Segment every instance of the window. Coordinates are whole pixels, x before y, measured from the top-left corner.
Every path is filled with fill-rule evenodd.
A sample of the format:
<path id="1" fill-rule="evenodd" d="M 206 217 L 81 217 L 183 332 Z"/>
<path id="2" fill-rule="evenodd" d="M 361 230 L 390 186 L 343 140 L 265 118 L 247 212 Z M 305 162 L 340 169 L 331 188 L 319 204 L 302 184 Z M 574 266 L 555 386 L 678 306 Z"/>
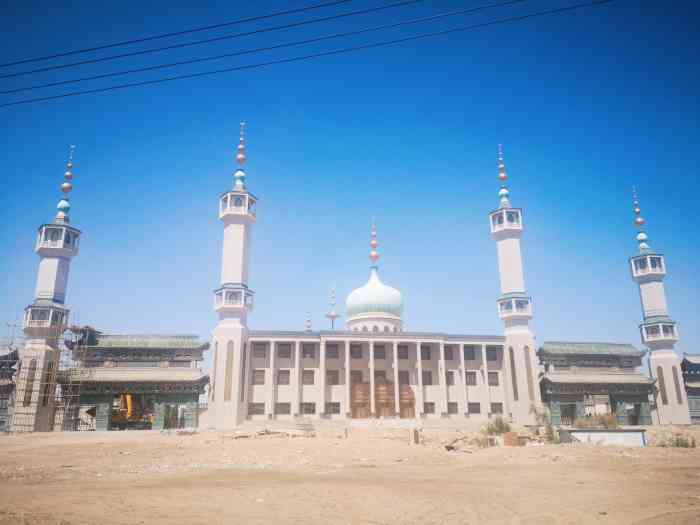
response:
<path id="1" fill-rule="evenodd" d="M 243 199 L 240 197 L 236 197 L 234 201 L 234 206 L 238 208 L 242 207 L 243 205 Z"/>
<path id="2" fill-rule="evenodd" d="M 232 394 L 233 369 L 234 361 L 234 341 L 227 341 L 226 360 L 225 370 L 224 385 L 224 401 L 230 401 Z"/>
<path id="3" fill-rule="evenodd" d="M 475 371 L 466 371 L 465 375 L 466 385 L 469 386 L 476 386 L 477 384 L 477 372 Z"/>
<path id="4" fill-rule="evenodd" d="M 480 414 L 481 412 L 481 404 L 477 402 L 472 402 L 468 403 L 468 413 L 471 414 Z"/>
<path id="5" fill-rule="evenodd" d="M 255 344 L 254 342 L 253 347 L 253 357 L 256 358 L 265 358 L 266 356 L 266 348 L 264 344 Z"/>
<path id="6" fill-rule="evenodd" d="M 448 414 L 457 414 L 458 412 L 458 403 L 456 402 L 448 402 L 447 407 Z"/>
<path id="7" fill-rule="evenodd" d="M 44 387 L 42 398 L 42 406 L 46 407 L 48 403 L 49 398 L 51 391 L 51 386 L 53 382 L 53 365 L 54 365 L 53 361 L 47 361 L 47 368 L 46 381 Z M 674 371 L 675 373 L 675 366 Z"/>
<path id="8" fill-rule="evenodd" d="M 476 357 L 475 346 L 471 345 L 464 345 L 464 359 L 468 361 L 472 361 L 476 360 Z"/>
<path id="9" fill-rule="evenodd" d="M 308 415 L 312 415 L 316 413 L 316 404 L 311 402 L 305 402 L 300 404 L 300 408 L 301 414 Z"/>
<path id="10" fill-rule="evenodd" d="M 652 268 L 655 269 L 662 270 L 662 261 L 660 257 L 650 257 L 650 263 Z"/>
<path id="11" fill-rule="evenodd" d="M 340 383 L 340 377 L 339 370 L 327 370 L 326 373 L 326 381 L 328 385 L 339 385 Z"/>
<path id="12" fill-rule="evenodd" d="M 265 370 L 263 369 L 257 369 L 253 371 L 253 377 L 252 384 L 255 385 L 264 385 L 265 383 Z"/>
<path id="13" fill-rule="evenodd" d="M 386 381 L 386 371 L 384 370 L 375 370 L 374 374 L 375 380 L 375 382 L 380 381 Z"/>
<path id="14" fill-rule="evenodd" d="M 382 345 L 376 345 L 374 349 L 374 356 L 375 360 L 382 360 L 386 359 L 386 351 L 384 346 Z"/>
<path id="15" fill-rule="evenodd" d="M 248 414 L 249 416 L 258 415 L 264 415 L 265 411 L 265 403 L 249 403 L 248 406 Z"/>
<path id="16" fill-rule="evenodd" d="M 225 197 L 221 199 L 221 206 L 222 210 L 224 210 L 228 208 L 228 199 L 229 198 Z"/>
<path id="17" fill-rule="evenodd" d="M 66 232 L 64 240 L 64 242 L 66 246 L 70 246 L 71 242 L 71 237 L 70 233 Z"/>
<path id="18" fill-rule="evenodd" d="M 503 403 L 499 402 L 493 402 L 495 403 L 491 403 L 491 413 L 494 414 L 503 414 Z"/>
<path id="19" fill-rule="evenodd" d="M 499 347 L 487 347 L 487 361 L 497 361 L 499 352 L 502 349 Z"/>
<path id="20" fill-rule="evenodd" d="M 450 386 L 454 385 L 454 371 L 450 370 L 449 370 L 447 371 L 446 372 L 446 386 Z"/>
<path id="21" fill-rule="evenodd" d="M 526 376 L 528 383 L 528 394 L 530 402 L 534 402 L 534 386 L 533 373 L 531 361 L 531 356 L 529 348 L 527 345 L 524 349 L 526 362 Z"/>
<path id="22" fill-rule="evenodd" d="M 498 386 L 499 384 L 499 376 L 498 372 L 488 372 L 488 382 L 489 386 Z"/>
<path id="23" fill-rule="evenodd" d="M 315 349 L 314 344 L 302 344 L 302 357 L 305 358 L 314 359 L 315 357 Z"/>
<path id="24" fill-rule="evenodd" d="M 672 373 L 677 399 L 677 403 L 682 406 L 683 400 L 680 384 L 678 370 L 676 366 L 672 366 Z"/>
<path id="25" fill-rule="evenodd" d="M 30 406 L 33 393 L 35 377 L 36 373 L 37 363 L 36 359 L 32 359 L 30 362 L 29 369 L 28 369 L 23 402 L 24 407 Z"/>
<path id="26" fill-rule="evenodd" d="M 661 366 L 657 366 L 657 371 L 658 387 L 662 402 L 663 405 L 667 405 L 668 401 L 665 383 L 663 369 Z"/>
<path id="27" fill-rule="evenodd" d="M 509 359 L 511 372 L 512 388 L 514 400 L 518 401 L 519 396 L 518 391 L 517 379 L 515 365 L 514 355 L 514 351 L 512 347 L 509 347 L 508 351 L 509 355 Z"/>
<path id="28" fill-rule="evenodd" d="M 308 370 L 303 370 L 302 375 L 302 384 L 305 385 L 314 385 L 315 377 L 315 372 L 314 370 L 310 370 L 306 369 Z"/>
<path id="29" fill-rule="evenodd" d="M 450 361 L 454 359 L 454 356 L 452 347 L 445 347 L 444 350 L 444 359 Z"/>
<path id="30" fill-rule="evenodd" d="M 359 345 L 351 345 L 350 352 L 352 360 L 353 359 L 361 359 L 362 357 L 362 347 Z"/>
<path id="31" fill-rule="evenodd" d="M 383 331 L 385 332 L 389 332 L 390 330 L 389 326 L 387 325 L 385 325 Z"/>
<path id="32" fill-rule="evenodd" d="M 291 404 L 287 402 L 285 403 L 276 403 L 275 406 L 275 413 L 279 415 L 287 415 L 291 414 Z"/>
<path id="33" fill-rule="evenodd" d="M 328 344 L 326 347 L 326 358 L 329 359 L 335 359 L 339 358 L 339 349 L 337 344 Z"/>
<path id="34" fill-rule="evenodd" d="M 340 403 L 338 402 L 327 402 L 325 405 L 325 413 L 328 414 L 340 414 Z"/>
<path id="35" fill-rule="evenodd" d="M 375 325 L 374 327 L 373 325 L 372 331 L 375 332 L 379 332 L 379 327 Z"/>
<path id="36" fill-rule="evenodd" d="M 432 385 L 432 375 L 431 371 L 423 371 L 422 374 L 422 381 L 424 386 L 428 386 Z"/>
<path id="37" fill-rule="evenodd" d="M 408 358 L 408 346 L 406 345 L 398 345 L 397 352 L 398 355 L 398 359 L 405 360 L 409 359 Z"/>
<path id="38" fill-rule="evenodd" d="M 280 358 L 284 358 L 288 359 L 291 358 L 292 345 L 289 343 L 282 343 L 277 345 L 277 357 Z"/>
<path id="39" fill-rule="evenodd" d="M 399 371 L 398 376 L 400 385 L 409 385 L 409 372 L 407 371 Z"/>
<path id="40" fill-rule="evenodd" d="M 289 385 L 290 383 L 290 370 L 286 369 L 281 369 L 277 371 L 277 384 L 280 385 Z"/>
<path id="41" fill-rule="evenodd" d="M 423 412 L 426 414 L 434 414 L 435 412 L 435 403 L 433 402 L 425 402 L 424 404 L 424 408 Z"/>
<path id="42" fill-rule="evenodd" d="M 431 358 L 431 348 L 428 346 L 421 346 L 421 359 L 424 360 L 430 360 Z"/>
<path id="43" fill-rule="evenodd" d="M 351 373 L 351 383 L 362 383 L 363 379 L 363 374 L 361 370 L 352 370 Z"/>

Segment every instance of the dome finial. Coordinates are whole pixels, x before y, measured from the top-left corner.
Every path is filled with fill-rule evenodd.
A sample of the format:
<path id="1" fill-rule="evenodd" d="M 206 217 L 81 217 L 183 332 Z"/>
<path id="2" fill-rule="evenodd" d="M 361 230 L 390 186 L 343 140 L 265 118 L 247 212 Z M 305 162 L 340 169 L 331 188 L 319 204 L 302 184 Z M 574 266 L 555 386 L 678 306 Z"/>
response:
<path id="1" fill-rule="evenodd" d="M 638 230 L 636 237 L 640 253 L 647 253 L 651 251 L 651 249 L 648 243 L 648 237 L 643 227 L 645 223 L 645 219 L 641 215 L 641 210 L 636 189 L 634 185 L 632 188 L 633 196 L 633 211 L 635 215 L 634 223 Z"/>
<path id="2" fill-rule="evenodd" d="M 504 160 L 503 149 L 502 144 L 498 144 L 498 154 L 497 158 L 498 170 L 498 178 L 502 184 L 500 191 L 499 189 L 500 207 L 502 208 L 506 208 L 510 207 L 509 196 L 509 192 L 505 184 L 508 178 L 506 173 Z"/>
<path id="3" fill-rule="evenodd" d="M 371 236 L 370 245 L 371 249 L 369 257 L 372 263 L 372 267 L 376 268 L 379 258 L 379 254 L 376 249 L 378 245 L 376 227 L 375 219 L 376 218 L 372 217 L 371 232 Z"/>
<path id="4" fill-rule="evenodd" d="M 245 121 L 240 121 L 240 128 L 239 143 L 237 149 L 236 160 L 239 166 L 234 174 L 235 182 L 234 189 L 240 191 L 245 191 L 245 178 L 246 176 L 243 167 L 247 158 L 245 150 L 245 137 L 244 133 Z"/>
<path id="5" fill-rule="evenodd" d="M 55 219 L 57 223 L 68 223 L 69 221 L 68 213 L 70 209 L 69 195 L 73 188 L 72 184 L 73 174 L 72 170 L 73 166 L 73 161 L 74 151 L 76 147 L 75 145 L 70 145 L 68 159 L 66 165 L 66 169 L 64 176 L 65 181 L 61 186 L 61 190 L 64 195 L 59 201 L 57 207 L 58 211 Z"/>

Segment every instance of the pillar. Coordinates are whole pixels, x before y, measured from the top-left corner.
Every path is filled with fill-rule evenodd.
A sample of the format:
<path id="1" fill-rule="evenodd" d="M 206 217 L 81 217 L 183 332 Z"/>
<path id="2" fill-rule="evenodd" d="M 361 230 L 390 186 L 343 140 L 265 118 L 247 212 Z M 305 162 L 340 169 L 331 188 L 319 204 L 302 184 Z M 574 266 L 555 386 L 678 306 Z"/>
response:
<path id="1" fill-rule="evenodd" d="M 462 396 L 463 408 L 462 413 L 466 416 L 468 416 L 468 387 L 466 381 L 466 368 L 464 356 L 464 345 L 459 343 L 458 348 L 460 359 L 460 383 L 463 388 Z"/>
<path id="2" fill-rule="evenodd" d="M 295 416 L 300 416 L 301 390 L 301 382 L 302 378 L 301 367 L 301 345 L 299 341 L 295 341 L 294 371 L 293 414 Z"/>
<path id="3" fill-rule="evenodd" d="M 416 398 L 416 403 L 418 406 L 416 412 L 416 417 L 418 418 L 422 417 L 424 409 L 423 383 L 423 379 L 422 375 L 423 371 L 422 362 L 422 346 L 421 342 L 416 343 L 417 352 L 416 350 L 417 358 L 418 392 Z"/>
<path id="4" fill-rule="evenodd" d="M 375 387 L 375 373 L 374 350 L 374 341 L 370 340 L 369 343 L 369 363 L 370 385 L 370 417 L 376 417 L 376 410 Z"/>
<path id="5" fill-rule="evenodd" d="M 438 368 L 439 382 L 441 394 L 441 416 L 446 418 L 448 414 L 447 399 L 446 368 L 444 354 L 444 342 L 440 341 L 439 344 L 439 357 Z"/>
<path id="6" fill-rule="evenodd" d="M 491 411 L 491 403 L 490 388 L 488 378 L 488 362 L 486 349 L 486 345 L 481 345 L 482 361 L 482 375 L 483 373 L 482 381 L 484 388 L 485 394 L 484 398 L 487 404 L 485 413 L 490 417 Z M 482 411 L 483 414 L 483 408 Z"/>
<path id="7" fill-rule="evenodd" d="M 275 415 L 275 402 L 276 398 L 275 394 L 276 380 L 276 341 L 270 341 L 269 345 L 270 349 L 270 362 L 269 381 L 266 383 L 266 387 L 268 396 L 268 416 L 271 420 Z"/>
<path id="8" fill-rule="evenodd" d="M 394 389 L 394 393 L 395 413 L 396 417 L 400 417 L 400 391 L 399 378 L 398 355 L 398 345 L 396 341 L 392 341 L 393 351 L 393 367 Z"/>
<path id="9" fill-rule="evenodd" d="M 350 341 L 346 340 L 345 343 L 345 352 L 344 356 L 345 360 L 345 373 L 346 395 L 346 408 L 345 406 L 346 418 L 352 418 L 351 398 L 351 378 L 350 345 Z"/>

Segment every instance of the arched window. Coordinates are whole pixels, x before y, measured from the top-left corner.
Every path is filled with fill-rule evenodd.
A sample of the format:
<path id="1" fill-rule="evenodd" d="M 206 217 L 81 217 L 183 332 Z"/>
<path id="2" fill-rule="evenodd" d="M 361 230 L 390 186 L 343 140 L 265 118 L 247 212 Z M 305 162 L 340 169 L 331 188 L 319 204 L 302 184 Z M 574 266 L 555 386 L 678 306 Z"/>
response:
<path id="1" fill-rule="evenodd" d="M 378 326 L 374 325 L 372 331 L 375 332 L 379 332 L 379 330 Z"/>
<path id="2" fill-rule="evenodd" d="M 667 405 L 668 401 L 665 383 L 663 369 L 661 366 L 657 366 L 657 373 L 658 387 L 662 402 L 663 405 Z"/>
<path id="3" fill-rule="evenodd" d="M 533 374 L 532 365 L 530 357 L 530 350 L 527 346 L 524 348 L 526 363 L 526 375 L 528 383 L 528 394 L 530 402 L 534 402 L 534 391 Z"/>
<path id="4" fill-rule="evenodd" d="M 397 332 L 399 331 L 397 326 L 394 326 L 393 331 L 393 332 Z"/>
<path id="5" fill-rule="evenodd" d="M 59 230 L 53 229 L 52 231 L 51 229 L 51 233 L 50 237 L 51 241 L 57 241 L 59 238 Z"/>
<path id="6" fill-rule="evenodd" d="M 71 237 L 70 233 L 66 232 L 64 242 L 66 246 L 70 246 L 71 242 Z"/>
<path id="7" fill-rule="evenodd" d="M 218 350 L 218 342 L 214 342 L 214 354 L 213 359 L 211 379 L 210 386 L 210 396 L 212 403 L 215 399 L 215 383 L 217 366 Z"/>
<path id="8" fill-rule="evenodd" d="M 384 328 L 384 332 L 389 332 L 390 330 L 389 326 L 387 325 L 385 325 Z"/>
<path id="9" fill-rule="evenodd" d="M 36 359 L 32 359 L 28 368 L 24 394 L 23 405 L 25 407 L 30 406 L 32 398 L 33 390 L 33 386 L 35 379 L 37 364 Z"/>
<path id="10" fill-rule="evenodd" d="M 368 332 L 368 328 L 367 326 L 363 326 L 362 329 L 363 332 Z"/>
<path id="11" fill-rule="evenodd" d="M 672 372 L 675 389 L 678 404 L 681 405 L 683 404 L 683 399 L 680 384 L 678 371 L 676 366 L 672 366 Z"/>
<path id="12" fill-rule="evenodd" d="M 518 391 L 516 371 L 515 367 L 514 354 L 513 348 L 510 346 L 508 350 L 509 354 L 509 362 L 511 371 L 511 375 L 513 390 L 513 396 L 515 401 L 518 401 Z"/>
<path id="13" fill-rule="evenodd" d="M 225 384 L 224 401 L 230 401 L 231 397 L 231 389 L 233 369 L 234 351 L 234 345 L 233 341 L 228 341 L 227 346 L 226 360 L 225 375 Z"/>
<path id="14" fill-rule="evenodd" d="M 234 202 L 234 206 L 239 208 L 243 206 L 243 201 L 241 197 L 237 197 Z"/>

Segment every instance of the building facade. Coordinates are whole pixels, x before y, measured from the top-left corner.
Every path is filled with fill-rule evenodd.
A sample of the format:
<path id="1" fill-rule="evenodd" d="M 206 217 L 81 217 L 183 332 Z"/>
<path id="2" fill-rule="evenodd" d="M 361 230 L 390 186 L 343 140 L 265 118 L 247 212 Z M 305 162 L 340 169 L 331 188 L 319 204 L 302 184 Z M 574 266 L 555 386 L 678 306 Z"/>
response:
<path id="1" fill-rule="evenodd" d="M 685 353 L 681 366 L 686 396 L 688 403 L 690 419 L 692 424 L 700 424 L 700 354 L 693 354 Z"/>

